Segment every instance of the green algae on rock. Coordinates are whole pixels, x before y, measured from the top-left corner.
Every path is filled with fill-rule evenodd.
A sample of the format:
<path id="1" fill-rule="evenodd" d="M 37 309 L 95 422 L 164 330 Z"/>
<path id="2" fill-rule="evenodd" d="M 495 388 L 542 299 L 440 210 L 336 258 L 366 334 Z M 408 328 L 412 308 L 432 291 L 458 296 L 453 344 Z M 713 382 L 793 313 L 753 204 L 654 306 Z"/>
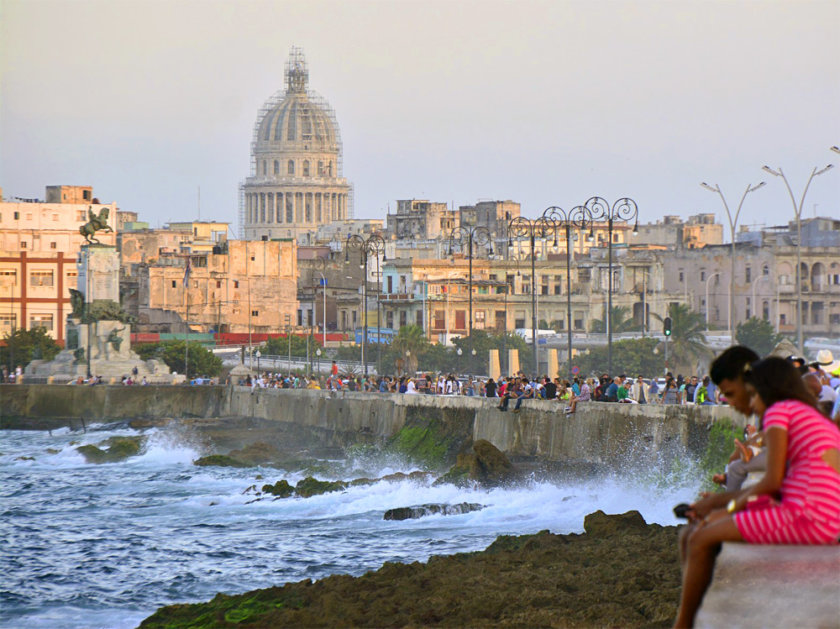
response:
<path id="1" fill-rule="evenodd" d="M 435 484 L 451 483 L 457 486 L 464 486 L 472 482 L 477 482 L 485 486 L 497 486 L 516 480 L 516 473 L 511 463 L 505 454 L 488 441 L 483 439 L 476 441 L 473 445 L 473 453 L 463 453 L 458 455 L 455 464 L 447 473 L 437 480 Z"/>
<path id="2" fill-rule="evenodd" d="M 97 445 L 86 445 L 75 448 L 79 453 L 83 455 L 88 463 L 93 463 L 97 464 L 118 462 L 130 457 L 138 455 L 145 443 L 145 437 L 139 436 L 133 436 L 129 437 L 112 437 Z"/>
<path id="3" fill-rule="evenodd" d="M 305 478 L 297 483 L 295 487 L 295 491 L 297 495 L 303 498 L 308 498 L 317 495 L 339 491 L 343 491 L 347 487 L 347 483 L 340 481 L 320 481 L 311 476 Z"/>
<path id="4" fill-rule="evenodd" d="M 198 458 L 192 462 L 197 466 L 210 466 L 229 467 L 240 468 L 253 467 L 252 464 L 242 461 L 227 455 L 214 454 Z"/>
<path id="5" fill-rule="evenodd" d="M 445 627 L 669 627 L 675 616 L 679 597 L 680 573 L 676 550 L 676 527 L 637 524 L 642 517 L 632 511 L 622 516 L 597 516 L 592 533 L 555 535 L 546 531 L 533 535 L 500 537 L 485 551 L 430 558 L 426 564 L 385 563 L 380 569 L 355 578 L 345 575 L 331 576 L 314 583 L 308 580 L 232 596 L 218 595 L 208 603 L 163 607 L 141 624 L 142 629 L 265 627 L 386 627 L 435 625 Z"/>

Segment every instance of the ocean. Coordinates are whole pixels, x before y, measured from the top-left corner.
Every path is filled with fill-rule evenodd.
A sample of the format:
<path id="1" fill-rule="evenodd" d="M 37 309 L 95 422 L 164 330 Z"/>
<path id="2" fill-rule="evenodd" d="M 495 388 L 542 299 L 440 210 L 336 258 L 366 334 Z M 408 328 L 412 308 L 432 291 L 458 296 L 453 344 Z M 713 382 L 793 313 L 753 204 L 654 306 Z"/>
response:
<path id="1" fill-rule="evenodd" d="M 303 475 L 270 468 L 197 467 L 191 463 L 203 453 L 190 439 L 165 429 L 138 431 L 120 427 L 92 426 L 85 432 L 0 431 L 0 628 L 133 628 L 162 605 L 210 600 L 217 592 L 235 593 L 334 574 L 360 575 L 387 562 L 425 562 L 429 557 L 484 549 L 499 535 L 521 535 L 546 530 L 556 533 L 582 533 L 584 516 L 599 509 L 612 514 L 637 509 L 649 523 L 676 524 L 671 508 L 696 496 L 700 481 L 690 473 L 663 476 L 650 470 L 631 470 L 595 479 L 550 482 L 534 479 L 514 489 L 459 488 L 452 485 L 433 486 L 433 480 L 389 482 L 385 481 L 309 498 L 266 499 L 255 502 L 247 487 L 286 479 L 294 485 Z M 98 443 L 109 437 L 139 435 L 149 437 L 140 455 L 115 464 L 89 464 L 75 449 L 81 445 Z M 486 507 L 471 513 L 398 521 L 383 520 L 385 510 L 418 504 L 476 502 Z M 407 462 L 372 459 L 352 462 L 346 481 L 358 476 L 375 477 L 418 469 Z"/>

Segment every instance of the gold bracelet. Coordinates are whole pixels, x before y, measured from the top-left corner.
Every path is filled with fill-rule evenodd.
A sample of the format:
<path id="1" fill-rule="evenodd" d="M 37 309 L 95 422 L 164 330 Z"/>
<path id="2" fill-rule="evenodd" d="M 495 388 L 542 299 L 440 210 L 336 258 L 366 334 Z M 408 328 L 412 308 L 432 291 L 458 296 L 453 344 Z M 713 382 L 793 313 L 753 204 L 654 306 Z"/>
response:
<path id="1" fill-rule="evenodd" d="M 736 510 L 737 503 L 735 499 L 733 499 L 735 498 L 731 499 L 727 505 L 726 509 L 729 514 L 734 513 Z"/>

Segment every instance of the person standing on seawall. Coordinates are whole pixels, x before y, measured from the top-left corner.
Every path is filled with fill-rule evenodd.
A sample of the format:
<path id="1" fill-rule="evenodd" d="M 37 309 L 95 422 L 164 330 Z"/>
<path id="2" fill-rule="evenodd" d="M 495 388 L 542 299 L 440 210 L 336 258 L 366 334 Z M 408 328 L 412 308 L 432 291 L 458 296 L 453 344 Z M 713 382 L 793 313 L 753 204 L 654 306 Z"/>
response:
<path id="1" fill-rule="evenodd" d="M 744 541 L 756 544 L 834 544 L 840 534 L 840 430 L 816 409 L 814 397 L 806 388 L 797 370 L 785 359 L 770 357 L 756 363 L 744 373 L 744 381 L 753 391 L 752 408 L 761 418 L 767 450 L 766 471 L 761 481 L 737 494 L 725 508 L 710 512 L 690 535 L 687 540 L 680 607 L 674 627 L 691 627 L 712 575 L 714 559 L 722 542 Z"/>

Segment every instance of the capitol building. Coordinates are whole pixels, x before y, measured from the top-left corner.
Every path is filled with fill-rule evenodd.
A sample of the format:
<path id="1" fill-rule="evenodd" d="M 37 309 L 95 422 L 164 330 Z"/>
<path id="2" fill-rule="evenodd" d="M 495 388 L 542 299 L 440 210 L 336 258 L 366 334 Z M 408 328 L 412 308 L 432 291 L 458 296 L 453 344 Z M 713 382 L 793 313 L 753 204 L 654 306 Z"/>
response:
<path id="1" fill-rule="evenodd" d="M 352 187 L 342 175 L 342 146 L 338 124 L 334 112 L 325 100 L 308 88 L 308 70 L 302 49 L 292 47 L 285 69 L 285 88 L 270 98 L 258 113 L 251 148 L 251 172 L 240 188 L 240 216 L 241 232 L 244 239 L 263 239 L 294 238 L 301 244 L 310 244 L 318 227 L 334 221 L 352 218 Z"/>

